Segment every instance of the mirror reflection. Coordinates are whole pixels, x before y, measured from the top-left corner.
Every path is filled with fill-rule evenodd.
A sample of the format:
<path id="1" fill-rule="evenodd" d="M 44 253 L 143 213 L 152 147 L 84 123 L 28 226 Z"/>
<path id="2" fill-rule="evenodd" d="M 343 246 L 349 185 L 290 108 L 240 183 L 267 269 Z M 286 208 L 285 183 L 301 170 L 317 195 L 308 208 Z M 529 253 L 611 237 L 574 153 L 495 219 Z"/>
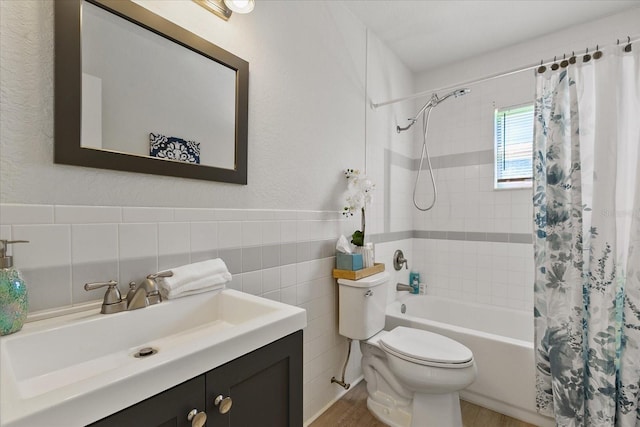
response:
<path id="1" fill-rule="evenodd" d="M 197 53 L 89 3 L 84 2 L 82 10 L 82 94 L 81 146 L 206 165 L 233 170 L 235 163 L 235 71 Z"/>

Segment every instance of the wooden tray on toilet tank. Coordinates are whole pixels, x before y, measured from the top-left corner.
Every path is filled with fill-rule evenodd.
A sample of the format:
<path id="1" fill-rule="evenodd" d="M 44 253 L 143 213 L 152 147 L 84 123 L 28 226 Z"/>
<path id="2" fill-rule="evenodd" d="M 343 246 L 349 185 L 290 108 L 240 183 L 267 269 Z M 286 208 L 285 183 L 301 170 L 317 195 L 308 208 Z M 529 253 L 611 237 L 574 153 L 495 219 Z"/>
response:
<path id="1" fill-rule="evenodd" d="M 346 279 L 353 280 L 357 280 L 385 271 L 385 267 L 384 263 L 375 263 L 374 266 L 354 271 L 346 270 L 333 269 L 333 277 L 337 279 L 341 278 Z"/>

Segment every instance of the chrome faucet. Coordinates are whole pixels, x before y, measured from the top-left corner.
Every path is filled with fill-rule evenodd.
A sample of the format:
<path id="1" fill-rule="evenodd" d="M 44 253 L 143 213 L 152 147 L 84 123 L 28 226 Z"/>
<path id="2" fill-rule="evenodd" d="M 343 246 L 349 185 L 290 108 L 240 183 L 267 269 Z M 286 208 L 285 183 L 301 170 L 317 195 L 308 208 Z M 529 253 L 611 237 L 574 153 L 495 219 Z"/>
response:
<path id="1" fill-rule="evenodd" d="M 409 285 L 404 284 L 400 283 L 397 283 L 396 287 L 396 291 L 407 291 L 412 292 L 413 290 L 411 286 Z"/>
<path id="2" fill-rule="evenodd" d="M 129 285 L 130 288 L 126 296 L 127 306 L 127 310 L 133 310 L 160 303 L 162 300 L 156 280 L 159 277 L 172 277 L 174 272 L 168 271 L 148 275 L 137 287 L 135 282 L 130 282 Z"/>
<path id="3" fill-rule="evenodd" d="M 114 280 L 103 282 L 87 283 L 83 286 L 86 291 L 90 291 L 104 287 L 108 288 L 105 293 L 101 310 L 101 314 L 110 314 L 122 311 L 133 310 L 160 303 L 162 300 L 156 280 L 159 277 L 170 277 L 174 274 L 170 271 L 167 271 L 154 274 L 151 274 L 137 286 L 134 281 L 129 283 L 130 288 L 125 298 L 122 298 L 121 294 L 117 286 L 118 282 Z"/>
<path id="4" fill-rule="evenodd" d="M 127 294 L 125 299 L 127 307 L 127 310 L 133 310 L 146 307 L 149 305 L 149 301 L 147 297 L 147 292 L 145 288 L 142 283 L 138 287 L 134 281 L 129 283 L 129 290 Z M 143 283 L 147 281 L 144 279 Z"/>

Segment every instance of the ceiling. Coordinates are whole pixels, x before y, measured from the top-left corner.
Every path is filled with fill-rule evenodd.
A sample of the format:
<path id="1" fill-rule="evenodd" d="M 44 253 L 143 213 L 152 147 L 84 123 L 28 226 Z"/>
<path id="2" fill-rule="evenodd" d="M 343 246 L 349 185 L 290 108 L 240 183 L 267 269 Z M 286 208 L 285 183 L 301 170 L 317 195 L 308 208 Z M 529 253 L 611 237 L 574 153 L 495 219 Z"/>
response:
<path id="1" fill-rule="evenodd" d="M 412 71 L 420 72 L 515 44 L 569 27 L 640 6 L 640 0 L 628 1 L 604 0 L 559 0 L 553 1 L 527 0 L 450 0 L 446 1 L 424 0 L 344 0 L 344 4 L 372 31 L 391 48 Z"/>

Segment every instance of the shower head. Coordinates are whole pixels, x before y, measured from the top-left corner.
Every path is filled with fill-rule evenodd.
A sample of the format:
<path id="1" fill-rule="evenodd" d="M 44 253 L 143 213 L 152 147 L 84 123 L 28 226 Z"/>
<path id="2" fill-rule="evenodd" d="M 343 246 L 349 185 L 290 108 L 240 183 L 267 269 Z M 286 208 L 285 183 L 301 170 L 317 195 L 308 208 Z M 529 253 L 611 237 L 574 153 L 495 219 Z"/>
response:
<path id="1" fill-rule="evenodd" d="M 456 97 L 457 98 L 471 92 L 471 90 L 467 88 L 461 88 L 463 89 L 458 89 L 451 92 L 441 97 L 438 97 L 435 93 L 432 97 L 430 101 L 430 102 L 434 104 L 431 106 L 435 106 L 441 102 L 452 96 Z"/>
<path id="2" fill-rule="evenodd" d="M 442 96 L 443 97 L 438 97 L 437 94 L 434 94 L 429 102 L 430 103 L 432 107 L 434 107 L 445 100 L 451 97 L 452 96 L 456 98 L 457 98 L 471 92 L 471 90 L 467 88 L 461 88 L 463 89 L 458 89 L 448 93 L 447 94 Z"/>
<path id="3" fill-rule="evenodd" d="M 434 107 L 448 98 L 452 96 L 457 98 L 471 92 L 471 89 L 467 88 L 460 88 L 462 89 L 457 89 L 441 97 L 434 93 L 431 98 L 421 109 L 414 118 L 408 119 L 410 122 L 408 126 L 404 127 L 396 126 L 397 133 L 399 133 L 406 130 L 410 128 L 425 111 L 429 107 L 433 108 Z"/>

